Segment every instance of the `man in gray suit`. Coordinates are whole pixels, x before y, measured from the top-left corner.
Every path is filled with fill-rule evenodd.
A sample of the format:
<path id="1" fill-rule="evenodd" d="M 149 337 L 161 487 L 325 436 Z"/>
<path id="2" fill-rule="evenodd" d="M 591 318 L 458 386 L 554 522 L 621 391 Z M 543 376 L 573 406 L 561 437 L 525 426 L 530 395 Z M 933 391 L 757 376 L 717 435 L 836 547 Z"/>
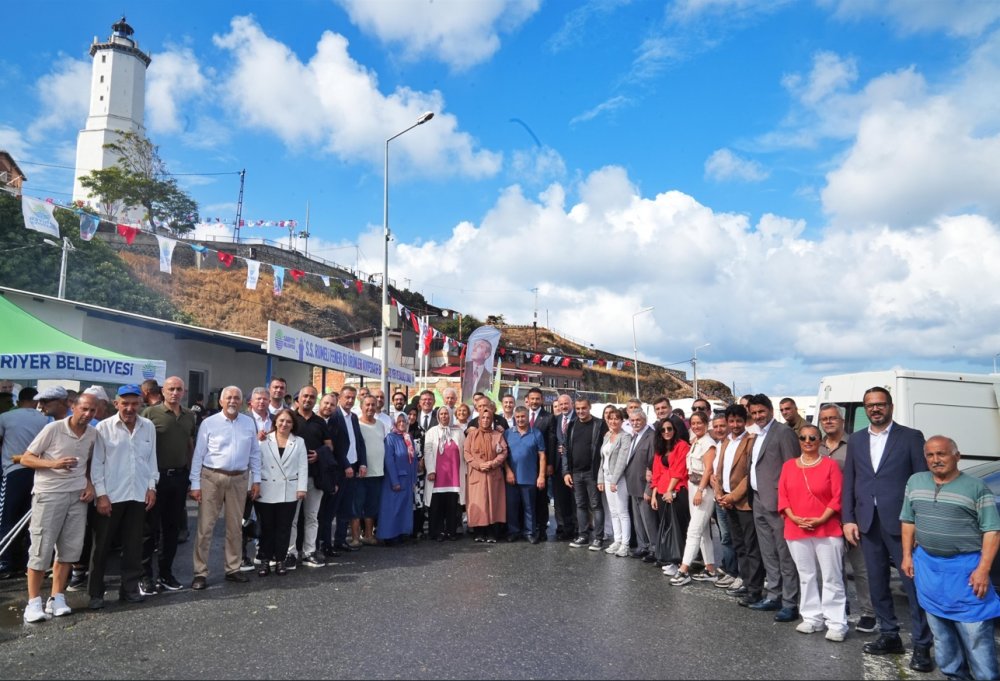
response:
<path id="1" fill-rule="evenodd" d="M 632 517 L 636 532 L 637 548 L 631 555 L 635 558 L 651 563 L 655 562 L 655 545 L 658 540 L 658 523 L 656 513 L 650 505 L 650 482 L 656 432 L 651 428 L 646 428 L 647 419 L 642 410 L 635 410 L 629 413 L 629 422 L 635 434 L 630 447 L 629 458 L 624 474 L 630 498 Z"/>
<path id="2" fill-rule="evenodd" d="M 753 444 L 750 472 L 750 485 L 753 491 L 752 500 L 755 527 L 766 576 L 766 587 L 764 598 L 755 603 L 740 602 L 757 611 L 778 611 L 773 619 L 779 622 L 791 622 L 798 619 L 799 588 L 797 571 L 783 535 L 784 519 L 778 508 L 778 482 L 784 462 L 798 456 L 800 450 L 794 430 L 774 419 L 772 402 L 765 394 L 752 395 L 748 402 L 749 415 L 760 430 Z"/>

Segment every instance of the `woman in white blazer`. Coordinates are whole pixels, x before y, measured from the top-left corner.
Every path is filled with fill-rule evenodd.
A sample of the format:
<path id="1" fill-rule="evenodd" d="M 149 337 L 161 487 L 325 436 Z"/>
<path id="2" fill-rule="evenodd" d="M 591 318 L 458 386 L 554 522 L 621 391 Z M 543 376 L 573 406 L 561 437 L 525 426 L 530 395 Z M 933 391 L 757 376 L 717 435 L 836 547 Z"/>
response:
<path id="1" fill-rule="evenodd" d="M 465 504 L 467 466 L 464 456 L 464 427 L 453 422 L 450 411 L 446 408 L 439 408 L 437 414 L 438 423 L 426 432 L 424 447 L 424 464 L 427 475 L 424 496 L 425 505 L 430 507 L 429 535 L 439 541 L 446 539 L 457 540 L 461 514 L 460 506 Z"/>
<path id="2" fill-rule="evenodd" d="M 285 560 L 290 540 L 291 527 L 298 501 L 306 498 L 308 469 L 307 452 L 304 440 L 296 435 L 297 426 L 291 409 L 281 409 L 273 418 L 272 430 L 261 444 L 261 482 L 259 498 L 254 503 L 260 527 L 258 551 L 261 559 L 258 574 L 261 578 L 270 574 L 270 566 L 274 565 L 276 575 L 286 575 Z"/>

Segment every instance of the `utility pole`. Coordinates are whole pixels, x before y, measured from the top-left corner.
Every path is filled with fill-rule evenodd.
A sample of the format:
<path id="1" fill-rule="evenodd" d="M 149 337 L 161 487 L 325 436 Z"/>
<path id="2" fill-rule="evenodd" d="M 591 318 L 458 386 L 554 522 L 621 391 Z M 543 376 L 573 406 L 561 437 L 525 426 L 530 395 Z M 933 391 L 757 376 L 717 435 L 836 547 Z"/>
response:
<path id="1" fill-rule="evenodd" d="M 538 287 L 531 289 L 534 293 L 535 298 L 533 328 L 533 350 L 537 352 L 538 344 L 538 333 L 537 335 L 538 327 Z"/>
<path id="2" fill-rule="evenodd" d="M 236 223 L 234 233 L 235 239 L 235 243 L 239 243 L 242 218 L 242 212 L 244 192 L 245 178 L 246 169 L 240 170 L 240 185 L 236 215 Z"/>

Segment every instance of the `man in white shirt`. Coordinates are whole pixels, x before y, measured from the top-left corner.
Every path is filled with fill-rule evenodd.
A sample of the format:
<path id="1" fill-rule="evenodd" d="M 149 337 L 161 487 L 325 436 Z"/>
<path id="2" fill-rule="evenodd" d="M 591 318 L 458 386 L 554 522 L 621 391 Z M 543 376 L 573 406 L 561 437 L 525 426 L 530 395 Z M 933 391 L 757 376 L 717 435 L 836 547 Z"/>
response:
<path id="1" fill-rule="evenodd" d="M 370 395 L 376 399 L 376 409 L 375 418 L 384 426 L 386 434 L 392 431 L 394 426 L 393 422 L 389 415 L 385 411 L 385 394 L 381 388 L 376 387 L 370 390 Z M 363 400 L 359 400 L 362 402 L 362 413 L 363 411 Z"/>
<path id="2" fill-rule="evenodd" d="M 198 526 L 193 558 L 194 574 L 192 589 L 201 590 L 207 587 L 208 567 L 207 563 L 214 527 L 221 510 L 225 507 L 226 538 L 225 543 L 225 580 L 235 582 L 248 582 L 248 577 L 240 571 L 241 555 L 242 521 L 246 494 L 252 499 L 259 497 L 261 456 L 256 425 L 251 417 L 240 411 L 243 400 L 242 390 L 235 386 L 229 386 L 223 389 L 220 399 L 222 411 L 206 419 L 201 425 L 197 436 L 190 477 L 191 485 L 190 497 L 199 503 Z"/>
<path id="3" fill-rule="evenodd" d="M 281 409 L 287 406 L 284 400 L 287 390 L 287 384 L 284 378 L 278 377 L 273 377 L 269 384 L 269 395 L 270 399 L 268 407 L 271 415 L 275 414 Z"/>
<path id="4" fill-rule="evenodd" d="M 263 440 L 270 431 L 272 422 L 272 414 L 269 408 L 270 404 L 269 390 L 263 387 L 255 387 L 252 392 L 249 403 L 250 408 L 249 414 L 253 419 L 257 428 L 259 440 Z"/>
<path id="5" fill-rule="evenodd" d="M 389 411 L 389 415 L 393 422 L 399 413 L 404 413 L 407 405 L 407 399 L 406 394 L 400 391 L 395 391 L 392 396 L 392 406 Z"/>
<path id="6" fill-rule="evenodd" d="M 156 431 L 152 421 L 137 414 L 144 404 L 139 385 L 124 385 L 118 389 L 115 404 L 117 413 L 97 425 L 98 436 L 91 465 L 91 477 L 96 497 L 96 514 L 93 524 L 94 540 L 88 588 L 91 609 L 104 608 L 105 568 L 112 545 L 120 535 L 122 550 L 120 600 L 136 603 L 145 600 L 139 589 L 139 580 L 142 575 L 142 545 L 145 514 L 156 503 L 156 484 L 159 477 L 156 455 Z"/>

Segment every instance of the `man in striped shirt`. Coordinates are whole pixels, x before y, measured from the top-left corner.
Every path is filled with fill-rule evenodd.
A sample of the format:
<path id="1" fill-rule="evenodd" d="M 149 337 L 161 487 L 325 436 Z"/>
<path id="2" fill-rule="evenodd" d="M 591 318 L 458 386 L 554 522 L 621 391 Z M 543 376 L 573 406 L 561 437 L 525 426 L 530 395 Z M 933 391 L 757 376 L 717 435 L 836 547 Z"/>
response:
<path id="1" fill-rule="evenodd" d="M 919 601 L 925 611 L 934 641 L 934 652 L 939 668 L 949 678 L 1000 679 L 992 620 L 1000 615 L 1000 599 L 991 585 L 990 570 L 1000 543 L 1000 518 L 993 495 L 982 481 L 958 470 L 959 452 L 955 440 L 939 435 L 926 440 L 924 452 L 929 471 L 915 473 L 908 480 L 901 510 L 903 560 L 900 570 L 914 580 Z"/>

